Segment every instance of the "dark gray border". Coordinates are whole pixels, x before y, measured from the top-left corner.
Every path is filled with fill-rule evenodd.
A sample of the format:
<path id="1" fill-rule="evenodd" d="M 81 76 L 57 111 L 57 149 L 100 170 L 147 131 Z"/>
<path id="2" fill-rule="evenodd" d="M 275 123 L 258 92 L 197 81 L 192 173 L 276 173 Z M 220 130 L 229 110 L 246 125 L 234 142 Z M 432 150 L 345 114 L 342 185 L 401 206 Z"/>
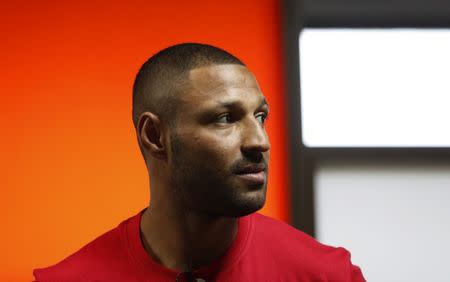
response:
<path id="1" fill-rule="evenodd" d="M 282 27 L 285 74 L 288 132 L 291 217 L 292 225 L 297 228 L 313 236 L 315 235 L 314 212 L 314 193 L 313 193 L 315 165 L 318 161 L 331 159 L 336 160 L 342 160 L 346 159 L 389 162 L 406 161 L 424 162 L 429 161 L 438 161 L 450 162 L 450 148 L 307 148 L 302 142 L 300 95 L 300 80 L 298 37 L 302 27 L 313 27 L 330 28 L 341 27 L 368 28 L 393 27 L 450 28 L 450 1 L 436 0 L 370 0 L 365 1 L 357 0 L 306 0 L 302 1 L 290 0 L 282 0 Z"/>
<path id="2" fill-rule="evenodd" d="M 312 189 L 304 189 L 304 187 L 313 187 L 313 162 L 309 154 L 305 152 L 303 144 L 301 143 L 302 137 L 301 124 L 300 119 L 301 115 L 300 108 L 300 97 L 298 94 L 300 90 L 299 83 L 299 67 L 298 38 L 302 25 L 302 16 L 298 13 L 304 9 L 299 1 L 284 1 L 282 9 L 283 31 L 283 38 L 284 60 L 286 80 L 287 98 L 286 100 L 288 131 L 290 190 L 291 216 L 291 222 L 293 226 L 311 235 L 315 234 L 314 225 L 314 213 Z"/>

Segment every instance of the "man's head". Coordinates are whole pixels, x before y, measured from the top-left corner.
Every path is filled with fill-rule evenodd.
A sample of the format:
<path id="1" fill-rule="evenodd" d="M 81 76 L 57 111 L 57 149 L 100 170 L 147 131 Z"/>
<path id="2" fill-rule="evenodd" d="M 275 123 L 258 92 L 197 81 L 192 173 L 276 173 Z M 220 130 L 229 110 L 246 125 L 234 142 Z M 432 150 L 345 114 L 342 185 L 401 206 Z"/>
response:
<path id="1" fill-rule="evenodd" d="M 133 90 L 133 120 L 137 131 L 139 144 L 151 176 L 152 196 L 156 193 L 165 197 L 172 197 L 187 209 L 214 216 L 241 216 L 255 211 L 261 208 L 265 201 L 269 152 L 269 143 L 264 127 L 264 122 L 268 112 L 268 106 L 255 78 L 240 60 L 223 50 L 207 45 L 190 43 L 172 46 L 156 54 L 143 65 L 136 78 Z"/>

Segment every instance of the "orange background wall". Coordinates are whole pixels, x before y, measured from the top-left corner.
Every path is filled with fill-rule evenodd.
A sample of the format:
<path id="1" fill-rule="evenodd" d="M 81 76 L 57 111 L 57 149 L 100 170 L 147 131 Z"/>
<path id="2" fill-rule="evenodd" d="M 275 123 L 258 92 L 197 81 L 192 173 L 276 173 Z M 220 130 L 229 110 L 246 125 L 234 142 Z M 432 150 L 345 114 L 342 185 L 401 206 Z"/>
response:
<path id="1" fill-rule="evenodd" d="M 94 238 L 145 207 L 149 200 L 148 181 L 144 163 L 139 152 L 131 120 L 131 88 L 134 77 L 141 64 L 156 51 L 175 43 L 193 41 L 208 43 L 222 47 L 241 58 L 256 75 L 271 107 L 268 129 L 272 145 L 269 182 L 268 201 L 262 213 L 288 222 L 286 129 L 282 81 L 280 15 L 279 0 L 176 1 L 87 1 L 2 1 L 0 12 L 1 90 L 0 118 L 1 132 L 1 234 L 0 281 L 30 281 L 32 268 L 52 265 Z"/>

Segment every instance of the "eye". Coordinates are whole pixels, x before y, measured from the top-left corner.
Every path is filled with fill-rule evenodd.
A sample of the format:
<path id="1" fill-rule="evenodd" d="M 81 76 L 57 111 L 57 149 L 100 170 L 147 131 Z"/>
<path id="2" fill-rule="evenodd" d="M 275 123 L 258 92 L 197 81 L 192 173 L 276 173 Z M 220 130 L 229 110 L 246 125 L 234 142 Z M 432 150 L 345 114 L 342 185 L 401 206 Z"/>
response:
<path id="1" fill-rule="evenodd" d="M 264 112 L 260 113 L 258 113 L 255 117 L 260 123 L 264 125 L 265 121 L 266 121 L 267 117 L 268 114 Z"/>
<path id="2" fill-rule="evenodd" d="M 232 117 L 230 113 L 226 113 L 221 115 L 217 118 L 216 122 L 219 123 L 231 123 L 232 121 Z"/>

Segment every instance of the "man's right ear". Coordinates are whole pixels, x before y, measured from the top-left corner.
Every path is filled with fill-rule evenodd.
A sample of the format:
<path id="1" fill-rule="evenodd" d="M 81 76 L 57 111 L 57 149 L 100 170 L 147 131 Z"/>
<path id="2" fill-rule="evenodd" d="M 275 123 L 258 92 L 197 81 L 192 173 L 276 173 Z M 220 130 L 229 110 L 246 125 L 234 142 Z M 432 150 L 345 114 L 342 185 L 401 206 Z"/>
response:
<path id="1" fill-rule="evenodd" d="M 166 150 L 164 140 L 164 133 L 162 129 L 161 122 L 160 118 L 156 115 L 150 112 L 144 112 L 140 117 L 138 123 L 138 129 L 137 127 L 139 141 L 142 146 L 154 157 L 160 159 L 165 158 L 166 154 Z"/>

